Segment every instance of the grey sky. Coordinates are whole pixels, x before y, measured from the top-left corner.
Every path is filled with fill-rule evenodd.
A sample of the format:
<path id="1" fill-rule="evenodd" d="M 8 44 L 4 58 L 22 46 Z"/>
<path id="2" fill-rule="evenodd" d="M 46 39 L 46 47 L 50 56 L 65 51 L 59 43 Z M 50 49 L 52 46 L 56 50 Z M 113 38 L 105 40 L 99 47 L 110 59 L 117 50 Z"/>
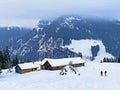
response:
<path id="1" fill-rule="evenodd" d="M 73 14 L 83 16 L 81 15 L 88 16 L 92 16 L 104 18 L 116 19 L 120 19 L 120 0 L 0 0 L 0 26 L 13 25 L 28 26 L 32 26 L 30 27 L 36 26 L 38 21 L 41 19 L 47 19 L 56 18 L 63 15 L 69 15 Z"/>

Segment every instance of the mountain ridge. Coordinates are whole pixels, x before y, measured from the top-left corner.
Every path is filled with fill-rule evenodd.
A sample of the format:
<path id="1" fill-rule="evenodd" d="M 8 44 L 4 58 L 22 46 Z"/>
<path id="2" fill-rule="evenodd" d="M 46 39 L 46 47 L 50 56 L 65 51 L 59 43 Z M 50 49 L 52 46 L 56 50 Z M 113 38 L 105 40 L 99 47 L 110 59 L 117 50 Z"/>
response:
<path id="1" fill-rule="evenodd" d="M 83 18 L 76 16 L 67 16 L 63 17 L 60 17 L 54 20 L 45 20 L 39 21 L 38 26 L 37 26 L 31 30 L 21 37 L 17 39 L 16 43 L 15 44 L 15 48 L 12 48 L 11 52 L 13 55 L 17 54 L 21 60 L 29 59 L 32 60 L 41 60 L 45 58 L 62 58 L 79 56 L 82 57 L 82 53 L 77 53 L 73 52 L 67 48 L 62 48 L 62 46 L 69 45 L 71 44 L 71 40 L 91 39 L 98 40 L 102 40 L 102 41 L 106 48 L 106 51 L 110 53 L 116 57 L 118 58 L 120 46 L 119 48 L 120 40 L 120 26 L 119 24 L 120 22 L 116 20 L 103 20 L 88 18 Z"/>

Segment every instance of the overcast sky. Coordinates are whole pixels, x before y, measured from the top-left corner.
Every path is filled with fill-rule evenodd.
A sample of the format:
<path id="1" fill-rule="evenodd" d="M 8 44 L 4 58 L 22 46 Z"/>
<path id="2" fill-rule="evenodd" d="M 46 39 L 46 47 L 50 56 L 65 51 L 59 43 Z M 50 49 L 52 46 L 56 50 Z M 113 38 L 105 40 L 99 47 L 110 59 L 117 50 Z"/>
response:
<path id="1" fill-rule="evenodd" d="M 89 16 L 113 19 L 120 19 L 120 0 L 0 0 L 0 26 L 14 25 L 27 26 L 33 27 L 37 25 L 38 21 L 42 19 L 51 19 L 56 18 L 63 15 L 71 15 L 73 14 L 83 16 L 81 15 L 88 16 Z"/>

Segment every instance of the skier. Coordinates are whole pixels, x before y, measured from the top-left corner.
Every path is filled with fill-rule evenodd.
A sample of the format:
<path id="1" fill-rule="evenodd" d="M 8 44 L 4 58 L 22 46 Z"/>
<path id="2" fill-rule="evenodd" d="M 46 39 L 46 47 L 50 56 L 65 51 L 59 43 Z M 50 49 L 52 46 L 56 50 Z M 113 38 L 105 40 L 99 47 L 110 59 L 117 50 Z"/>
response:
<path id="1" fill-rule="evenodd" d="M 103 76 L 103 71 L 100 72 L 101 76 Z"/>

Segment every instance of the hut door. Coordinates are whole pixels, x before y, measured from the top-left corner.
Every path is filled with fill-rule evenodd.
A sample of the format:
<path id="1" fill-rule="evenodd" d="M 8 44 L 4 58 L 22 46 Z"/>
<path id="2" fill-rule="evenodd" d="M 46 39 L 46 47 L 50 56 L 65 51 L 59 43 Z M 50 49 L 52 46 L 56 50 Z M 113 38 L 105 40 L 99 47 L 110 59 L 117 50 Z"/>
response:
<path id="1" fill-rule="evenodd" d="M 50 70 L 51 68 L 50 64 L 49 63 L 48 61 L 45 66 L 46 71 L 47 70 Z"/>
<path id="2" fill-rule="evenodd" d="M 51 66 L 48 61 L 44 64 L 44 69 L 47 70 L 51 70 Z"/>
<path id="3" fill-rule="evenodd" d="M 50 70 L 50 66 L 48 65 L 46 65 L 45 68 L 46 70 Z"/>

